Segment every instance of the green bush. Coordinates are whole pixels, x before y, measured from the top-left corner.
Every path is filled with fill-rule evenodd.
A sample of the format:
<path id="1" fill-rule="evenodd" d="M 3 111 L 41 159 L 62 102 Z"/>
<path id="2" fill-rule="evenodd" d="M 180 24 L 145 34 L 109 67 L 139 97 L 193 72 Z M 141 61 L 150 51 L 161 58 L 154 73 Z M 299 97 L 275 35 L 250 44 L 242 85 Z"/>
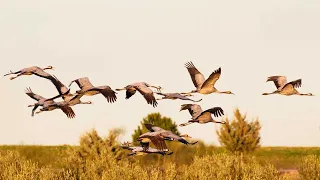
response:
<path id="1" fill-rule="evenodd" d="M 228 118 L 225 119 L 226 124 L 222 125 L 220 131 L 217 131 L 220 143 L 229 151 L 233 153 L 246 153 L 251 152 L 255 150 L 259 147 L 260 147 L 260 131 L 261 127 L 259 122 L 257 118 L 255 121 L 249 122 L 246 121 L 246 115 L 242 115 L 239 110 L 240 109 L 236 109 L 234 113 L 234 119 L 230 122 Z"/>

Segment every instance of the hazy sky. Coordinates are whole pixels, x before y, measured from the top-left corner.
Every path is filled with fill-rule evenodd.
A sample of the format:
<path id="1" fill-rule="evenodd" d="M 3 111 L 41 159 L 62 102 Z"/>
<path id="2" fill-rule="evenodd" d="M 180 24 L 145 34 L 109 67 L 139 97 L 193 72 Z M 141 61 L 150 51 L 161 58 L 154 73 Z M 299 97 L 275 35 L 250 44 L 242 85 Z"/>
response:
<path id="1" fill-rule="evenodd" d="M 163 92 L 185 92 L 195 89 L 183 63 L 191 60 L 206 78 L 218 67 L 222 67 L 222 75 L 215 85 L 220 91 L 231 90 L 236 96 L 215 94 L 207 95 L 196 95 L 194 99 L 204 98 L 200 104 L 204 110 L 218 105 L 223 108 L 227 116 L 232 117 L 234 108 L 239 107 L 242 112 L 247 112 L 250 120 L 258 116 L 262 125 L 262 146 L 320 146 L 320 83 L 319 79 L 320 41 L 320 1 L 277 0 L 263 1 L 252 0 L 238 1 L 219 1 L 163 0 L 159 1 L 143 0 L 132 1 L 126 0 L 113 1 L 109 0 L 67 0 L 45 1 L 1 0 L 0 5 L 0 72 L 4 74 L 11 70 L 15 71 L 34 65 L 45 67 L 49 65 L 56 67 L 55 71 L 46 71 L 55 75 L 67 86 L 72 80 L 85 76 L 89 77 L 94 85 L 109 85 L 114 89 L 123 87 L 133 82 L 144 81 L 150 84 L 163 86 Z M 0 144 L 43 144 L 47 145 L 66 144 L 78 144 L 80 135 L 94 127 L 102 135 L 106 135 L 109 129 L 122 126 L 126 132 L 121 140 L 131 140 L 131 133 L 148 113 L 158 112 L 173 119 L 178 124 L 191 119 L 188 111 L 179 112 L 180 105 L 189 101 L 169 100 L 159 101 L 158 107 L 154 108 L 146 103 L 145 99 L 138 93 L 129 100 L 125 100 L 125 92 L 119 92 L 117 103 L 109 104 L 103 96 L 84 97 L 83 101 L 90 100 L 95 104 L 89 105 L 77 105 L 73 107 L 76 114 L 76 119 L 69 119 L 59 110 L 39 114 L 31 118 L 31 109 L 26 106 L 35 102 L 24 93 L 24 89 L 30 86 L 34 92 L 48 98 L 58 94 L 50 81 L 34 76 L 24 76 L 11 81 L 6 77 L 0 78 L 1 108 Z M 270 75 L 286 75 L 289 81 L 302 78 L 302 87 L 298 90 L 304 93 L 313 92 L 316 96 L 312 97 L 290 96 L 261 96 L 263 92 L 275 91 L 274 83 L 265 81 Z M 219 124 L 208 123 L 203 125 L 193 124 L 183 127 L 179 127 L 179 131 L 209 143 L 219 144 L 215 131 L 219 128 Z M 72 87 L 72 92 L 78 89 L 75 83 Z"/>

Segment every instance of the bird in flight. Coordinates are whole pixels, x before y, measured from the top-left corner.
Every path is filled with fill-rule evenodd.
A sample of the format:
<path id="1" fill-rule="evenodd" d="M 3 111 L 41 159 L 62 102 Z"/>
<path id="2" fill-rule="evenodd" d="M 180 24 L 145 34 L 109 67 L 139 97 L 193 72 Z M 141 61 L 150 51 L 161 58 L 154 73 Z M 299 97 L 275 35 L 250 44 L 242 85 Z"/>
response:
<path id="1" fill-rule="evenodd" d="M 301 87 L 302 83 L 302 81 L 303 80 L 299 79 L 289 82 L 287 82 L 287 77 L 285 76 L 271 76 L 269 77 L 268 77 L 266 82 L 273 81 L 275 86 L 276 86 L 277 90 L 273 92 L 269 93 L 264 93 L 261 95 L 266 95 L 277 94 L 289 96 L 293 95 L 310 96 L 315 96 L 311 93 L 301 93 L 295 89 Z"/>
<path id="2" fill-rule="evenodd" d="M 216 82 L 220 77 L 221 73 L 221 68 L 219 68 L 213 72 L 211 74 L 207 79 L 205 79 L 203 74 L 196 68 L 192 62 L 187 62 L 185 65 L 189 73 L 193 83 L 196 88 L 196 90 L 192 90 L 190 93 L 210 94 L 213 93 L 230 94 L 234 94 L 230 91 L 221 91 L 217 90 L 214 86 Z M 188 93 L 180 93 L 183 94 L 190 94 Z"/>

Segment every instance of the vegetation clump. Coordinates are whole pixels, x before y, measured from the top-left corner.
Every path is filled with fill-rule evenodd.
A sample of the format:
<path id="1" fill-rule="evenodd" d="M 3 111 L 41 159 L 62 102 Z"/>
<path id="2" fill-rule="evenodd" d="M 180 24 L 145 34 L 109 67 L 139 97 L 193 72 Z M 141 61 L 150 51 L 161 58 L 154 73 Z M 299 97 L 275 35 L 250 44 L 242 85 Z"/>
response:
<path id="1" fill-rule="evenodd" d="M 227 117 L 225 121 L 226 122 L 223 126 L 222 124 L 220 131 L 217 131 L 220 143 L 229 151 L 233 153 L 247 153 L 255 151 L 259 146 L 260 148 L 260 132 L 261 126 L 257 118 L 255 121 L 249 122 L 246 119 L 246 114 L 244 115 L 241 114 L 239 109 L 234 110 L 234 116 L 233 120 L 229 121 Z"/>

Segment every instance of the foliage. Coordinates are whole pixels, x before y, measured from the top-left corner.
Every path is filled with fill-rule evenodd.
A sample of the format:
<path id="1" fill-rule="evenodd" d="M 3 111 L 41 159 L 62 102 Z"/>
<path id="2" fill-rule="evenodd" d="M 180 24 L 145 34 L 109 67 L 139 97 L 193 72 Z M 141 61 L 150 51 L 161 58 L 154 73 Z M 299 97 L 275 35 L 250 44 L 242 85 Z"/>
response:
<path id="1" fill-rule="evenodd" d="M 140 124 L 134 132 L 132 136 L 132 142 L 135 142 L 138 138 L 138 137 L 144 133 L 148 132 L 150 131 L 146 129 L 144 125 L 145 123 L 149 123 L 162 128 L 166 130 L 169 130 L 178 135 L 180 135 L 180 132 L 178 131 L 176 123 L 172 121 L 172 119 L 161 115 L 160 113 L 150 113 L 152 114 L 148 114 L 147 117 L 144 117 Z"/>
<path id="2" fill-rule="evenodd" d="M 25 180 L 32 179 L 86 179 L 90 180 L 101 179 L 132 179 L 144 180 L 149 179 L 155 180 L 162 179 L 175 179 L 179 180 L 186 179 L 233 179 L 237 178 L 242 179 L 283 179 L 272 165 L 262 166 L 257 163 L 254 158 L 249 158 L 245 163 L 241 164 L 238 157 L 234 155 L 218 154 L 209 155 L 202 157 L 196 156 L 194 162 L 189 166 L 186 165 L 182 167 L 178 168 L 175 163 L 168 162 L 162 167 L 157 166 L 150 164 L 150 166 L 145 168 L 136 163 L 131 163 L 125 160 L 117 161 L 114 157 L 114 153 L 102 150 L 103 155 L 98 159 L 93 160 L 90 156 L 86 156 L 86 161 L 77 161 L 82 163 L 80 166 L 74 166 L 72 161 L 67 163 L 65 167 L 72 166 L 71 168 L 56 169 L 45 167 L 39 168 L 36 163 L 21 158 L 17 152 L 10 151 L 6 154 L 0 156 L 0 175 L 1 179 L 27 179 Z M 75 156 L 79 150 L 74 149 Z"/>
<path id="3" fill-rule="evenodd" d="M 246 153 L 251 152 L 257 149 L 260 145 L 260 134 L 259 134 L 261 127 L 259 122 L 257 118 L 255 121 L 249 122 L 246 121 L 246 115 L 241 114 L 239 109 L 234 110 L 234 119 L 230 122 L 228 118 L 226 118 L 226 124 L 222 125 L 220 131 L 217 131 L 220 143 L 229 151 L 235 153 Z"/>
<path id="4" fill-rule="evenodd" d="M 11 148 L 2 146 L 0 152 L 0 180 L 5 179 L 16 179 L 20 180 L 39 179 L 51 180 L 56 179 L 84 179 L 88 180 L 101 179 L 144 179 L 142 180 L 151 179 L 174 179 L 178 180 L 187 179 L 254 179 L 273 179 L 277 180 L 288 179 L 288 176 L 279 174 L 275 166 L 267 162 L 261 164 L 257 157 L 251 156 L 246 156 L 242 159 L 236 155 L 224 153 L 224 149 L 206 145 L 201 143 L 196 146 L 189 147 L 178 143 L 172 149 L 175 153 L 171 156 L 157 156 L 162 163 L 156 163 L 152 161 L 148 162 L 147 167 L 140 163 L 141 157 L 133 157 L 130 159 L 137 159 L 138 161 L 129 161 L 129 158 L 123 158 L 128 151 L 123 151 L 119 146 L 118 136 L 122 133 L 121 130 L 111 130 L 106 138 L 100 137 L 94 129 L 84 135 L 80 139 L 80 146 L 62 146 L 64 153 L 63 157 L 55 154 L 48 156 L 56 156 L 56 160 L 62 163 L 58 166 L 53 167 L 49 162 L 45 165 L 39 166 L 38 162 L 26 158 L 30 154 L 20 155 L 23 151 L 17 150 L 22 146 L 18 146 Z M 308 156 L 303 159 L 300 170 L 301 175 L 306 179 L 319 179 L 319 175 L 316 176 L 317 170 L 320 166 L 320 148 L 313 148 L 308 150 L 309 153 L 315 153 L 319 156 Z M 289 155 L 295 154 L 302 155 L 307 154 L 305 149 L 297 148 L 296 152 Z M 262 152 L 261 148 L 259 154 L 268 154 L 269 151 L 273 152 L 272 148 L 265 148 Z M 290 148 L 281 148 L 277 151 L 281 151 L 289 152 Z M 187 164 L 179 159 L 187 159 L 191 158 Z M 57 153 L 63 151 L 56 147 Z M 119 161 L 117 157 L 123 157 Z M 34 149 L 41 149 L 38 146 Z M 33 148 L 31 146 L 25 148 Z"/>
<path id="5" fill-rule="evenodd" d="M 302 159 L 301 165 L 299 169 L 299 172 L 302 178 L 307 180 L 310 179 L 320 179 L 320 157 L 315 155 L 308 155 Z"/>

